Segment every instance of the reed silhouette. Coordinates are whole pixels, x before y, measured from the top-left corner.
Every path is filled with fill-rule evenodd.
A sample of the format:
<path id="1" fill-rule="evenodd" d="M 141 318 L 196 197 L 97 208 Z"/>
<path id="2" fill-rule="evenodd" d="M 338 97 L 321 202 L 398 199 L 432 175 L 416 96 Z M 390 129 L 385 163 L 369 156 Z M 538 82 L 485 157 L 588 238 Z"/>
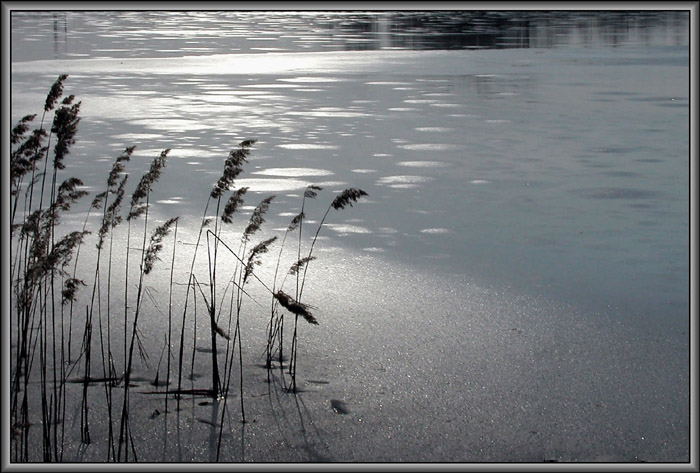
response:
<path id="1" fill-rule="evenodd" d="M 312 306 L 301 300 L 318 235 L 332 209 L 341 210 L 368 194 L 352 187 L 335 196 L 305 250 L 304 229 L 306 199 L 314 199 L 322 189 L 314 184 L 304 190 L 300 210 L 281 236 L 260 235 L 275 196 L 261 199 L 240 231 L 237 222 L 245 222 L 241 213 L 248 188 L 235 186 L 256 141 L 244 140 L 233 148 L 224 161 L 223 172 L 208 194 L 182 293 L 174 269 L 179 262 L 178 241 L 179 216 L 167 217 L 156 223 L 150 212 L 152 191 L 162 176 L 170 150 L 166 149 L 156 156 L 133 190 L 130 202 L 125 205 L 129 173 L 126 168 L 134 162 L 135 146 L 126 147 L 108 169 L 106 182 L 85 208 L 80 231 L 68 229 L 61 222 L 88 193 L 81 179 L 68 176 L 65 163 L 76 140 L 81 108 L 73 95 L 62 97 L 68 75 L 60 75 L 49 90 L 38 126 L 37 115 L 24 115 L 10 132 L 10 248 L 12 365 L 10 390 L 11 458 L 12 462 L 60 462 L 66 459 L 66 440 L 79 437 L 82 445 L 105 442 L 106 461 L 139 461 L 139 448 L 132 431 L 132 389 L 139 360 L 146 365 L 152 348 L 142 342 L 140 323 L 148 315 L 145 300 L 156 303 L 147 283 L 169 245 L 168 289 L 160 350 L 153 387 L 164 399 L 163 413 L 167 416 L 173 398 L 179 408 L 182 397 L 207 395 L 219 410 L 217 460 L 221 451 L 229 397 L 237 386 L 241 422 L 246 424 L 244 372 L 250 337 L 243 337 L 247 313 L 258 307 L 269 310 L 253 296 L 252 284 L 267 290 L 272 300 L 264 347 L 268 375 L 277 358 L 283 377 L 290 376 L 289 392 L 297 393 L 298 318 L 314 325 L 319 323 Z M 211 375 L 204 378 L 205 386 L 194 386 L 198 328 L 197 307 L 201 304 L 206 309 Z M 289 349 L 289 371 L 284 372 L 284 313 L 295 316 Z M 267 283 L 256 273 L 274 247 L 277 255 L 273 280 Z M 97 417 L 107 424 L 107 439 L 91 436 L 91 423 Z M 286 249 L 294 254 L 294 261 L 280 284 L 277 279 Z M 80 384 L 80 399 L 69 399 L 66 388 L 71 382 Z M 189 360 L 192 388 L 183 387 L 183 376 Z M 115 289 L 115 276 L 123 270 L 123 292 Z M 284 248 L 289 236 L 297 232 L 296 247 Z M 294 290 L 285 290 L 284 284 L 290 274 L 295 280 Z M 198 258 L 200 247 L 206 247 L 206 264 Z M 115 236 L 117 230 L 124 232 L 123 248 Z M 81 422 L 67 422 L 66 416 L 78 414 Z M 182 317 L 176 321 L 175 308 L 182 305 Z M 30 427 L 40 423 L 40 436 Z M 215 203 L 215 218 L 207 213 Z M 52 116 L 51 127 L 44 124 Z M 39 390 L 30 388 L 37 381 Z"/>

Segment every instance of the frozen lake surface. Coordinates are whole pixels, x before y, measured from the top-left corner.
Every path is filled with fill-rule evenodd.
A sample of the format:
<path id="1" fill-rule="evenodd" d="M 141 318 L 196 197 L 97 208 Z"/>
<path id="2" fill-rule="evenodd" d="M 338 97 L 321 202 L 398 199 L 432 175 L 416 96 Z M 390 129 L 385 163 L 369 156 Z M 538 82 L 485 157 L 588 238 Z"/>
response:
<path id="1" fill-rule="evenodd" d="M 424 432 L 450 439 L 433 457 L 408 454 L 426 448 L 418 434 L 361 455 L 335 445 L 323 447 L 319 460 L 540 461 L 549 455 L 563 460 L 684 461 L 688 457 L 689 177 L 689 71 L 688 20 L 682 14 L 517 16 L 502 12 L 489 15 L 434 15 L 432 25 L 417 15 L 172 12 L 28 13 L 12 14 L 12 122 L 41 109 L 48 89 L 59 74 L 69 74 L 65 90 L 82 102 L 80 131 L 64 172 L 81 178 L 92 192 L 98 190 L 115 157 L 128 145 L 137 147 L 128 171 L 140 176 L 162 149 L 172 148 L 166 169 L 151 201 L 155 221 L 181 215 L 183 227 L 197 228 L 207 195 L 229 150 L 244 139 L 259 139 L 237 185 L 249 187 L 250 203 L 276 193 L 268 228 L 286 228 L 307 184 L 324 187 L 320 200 L 311 202 L 306 215 L 319 219 L 333 193 L 352 186 L 365 190 L 370 196 L 332 220 L 324 232 L 324 254 L 314 264 L 320 280 L 346 279 L 352 298 L 332 287 L 311 289 L 315 304 L 342 318 L 343 301 L 364 325 L 342 322 L 348 342 L 358 350 L 348 366 L 363 366 L 362 350 L 380 375 L 348 374 L 348 385 L 368 389 L 365 417 L 346 429 L 318 422 L 341 438 L 349 430 L 369 442 L 391 425 L 396 436 L 416 426 L 385 423 L 387 417 L 432 423 L 412 416 L 416 402 L 442 421 Z M 407 399 L 406 372 L 392 373 L 381 360 L 398 353 L 394 371 L 410 366 L 406 346 L 420 361 L 418 399 Z M 342 357 L 321 363 L 316 376 L 331 378 Z M 338 335 L 328 333 L 313 351 L 324 358 Z M 435 339 L 415 340 L 432 327 L 420 314 L 434 312 Z M 402 303 L 411 328 L 393 322 Z M 370 338 L 373 322 L 388 332 L 388 339 Z M 381 393 L 393 393 L 383 405 L 372 388 L 386 383 Z M 461 425 L 445 427 L 451 409 Z M 263 462 L 266 452 L 250 453 L 250 458 Z M 329 389 L 342 390 L 343 381 L 334 380 Z M 462 401 L 476 407 L 462 415 Z M 468 437 L 475 424 L 483 436 Z M 195 452 L 188 459 L 208 460 Z M 381 421 L 371 421 L 373 407 Z M 563 417 L 572 423 L 560 430 Z M 653 433 L 645 425 L 660 425 Z"/>

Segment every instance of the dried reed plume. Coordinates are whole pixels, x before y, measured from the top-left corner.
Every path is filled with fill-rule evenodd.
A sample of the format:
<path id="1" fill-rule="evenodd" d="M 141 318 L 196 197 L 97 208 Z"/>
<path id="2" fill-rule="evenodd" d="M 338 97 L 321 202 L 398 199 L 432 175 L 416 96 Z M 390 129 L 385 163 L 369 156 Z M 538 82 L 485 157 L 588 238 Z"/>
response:
<path id="1" fill-rule="evenodd" d="M 52 246 L 48 253 L 41 258 L 34 261 L 27 266 L 26 275 L 27 279 L 31 281 L 39 281 L 39 279 L 52 274 L 57 274 L 68 275 L 63 269 L 70 261 L 73 255 L 73 251 L 82 241 L 86 234 L 91 233 L 86 231 L 74 231 L 65 236 Z"/>
<path id="2" fill-rule="evenodd" d="M 246 228 L 243 233 L 243 240 L 247 242 L 253 234 L 259 230 L 261 226 L 265 221 L 264 216 L 269 208 L 271 201 L 276 197 L 273 195 L 264 199 L 254 210 L 251 216 L 249 224 Z"/>
<path id="3" fill-rule="evenodd" d="M 107 184 L 108 184 L 108 188 L 112 189 L 116 185 L 117 179 L 123 171 L 124 167 L 123 162 L 127 162 L 129 161 L 134 150 L 136 146 L 132 146 L 125 149 L 117 158 L 109 174 Z"/>
<path id="4" fill-rule="evenodd" d="M 301 316 L 308 322 L 312 324 L 318 325 L 318 321 L 316 319 L 309 311 L 312 306 L 296 301 L 292 297 L 280 290 L 278 290 L 274 295 L 275 299 L 290 312 L 297 316 Z"/>
<path id="5" fill-rule="evenodd" d="M 86 284 L 83 280 L 76 278 L 70 278 L 65 280 L 64 284 L 64 288 L 62 291 L 62 306 L 70 302 L 74 302 L 76 299 L 75 295 L 77 290 L 79 286 L 86 286 Z"/>
<path id="6" fill-rule="evenodd" d="M 287 232 L 291 232 L 295 230 L 296 230 L 302 221 L 305 217 L 305 212 L 301 212 L 295 216 L 291 221 L 289 225 L 288 224 Z"/>
<path id="7" fill-rule="evenodd" d="M 289 270 L 289 274 L 293 275 L 297 274 L 300 269 L 304 267 L 307 263 L 317 258 L 314 256 L 308 256 L 300 259 L 291 266 Z"/>
<path id="8" fill-rule="evenodd" d="M 64 169 L 63 159 L 69 152 L 69 147 L 75 143 L 75 136 L 80 119 L 78 116 L 81 103 L 71 104 L 75 96 L 71 95 L 62 101 L 62 106 L 56 110 L 51 132 L 55 134 L 57 138 L 57 142 L 54 149 L 54 165 L 55 169 Z"/>
<path id="9" fill-rule="evenodd" d="M 44 111 L 47 112 L 53 109 L 57 100 L 60 98 L 63 92 L 63 83 L 68 76 L 67 74 L 61 74 L 52 86 L 48 95 L 45 102 Z"/>
<path id="10" fill-rule="evenodd" d="M 165 166 L 167 156 L 171 149 L 164 149 L 159 157 L 155 158 L 151 164 L 149 171 L 143 175 L 141 180 L 132 195 L 131 208 L 126 220 L 130 220 L 139 216 L 145 212 L 148 204 L 143 202 L 143 199 L 147 197 L 150 193 L 153 185 L 159 178 L 162 170 Z"/>
<path id="11" fill-rule="evenodd" d="M 308 258 L 307 262 L 310 261 L 316 241 L 321 230 L 331 209 L 339 210 L 343 209 L 347 206 L 352 206 L 360 198 L 368 195 L 365 191 L 355 188 L 348 188 L 341 192 L 332 202 L 326 211 L 318 226 L 316 233 L 312 241 L 308 255 Z M 300 283 L 298 281 L 298 298 L 300 299 L 303 292 L 304 285 L 308 268 L 308 264 L 304 266 L 304 271 Z M 309 188 L 307 188 L 307 192 L 309 192 Z M 305 198 L 307 195 L 305 192 Z M 315 193 L 310 195 L 315 195 Z"/>
<path id="12" fill-rule="evenodd" d="M 143 268 L 145 274 L 149 274 L 153 267 L 154 262 L 159 259 L 158 254 L 162 248 L 162 241 L 164 237 L 168 235 L 171 227 L 173 225 L 178 221 L 179 217 L 175 217 L 168 220 L 162 225 L 155 229 L 151 237 L 150 243 L 145 255 Z"/>
<path id="13" fill-rule="evenodd" d="M 17 125 L 12 129 L 10 137 L 11 143 L 13 145 L 18 144 L 21 140 L 24 135 L 30 128 L 28 124 L 36 118 L 36 114 L 31 114 L 25 116 L 21 118 Z"/>
<path id="14" fill-rule="evenodd" d="M 54 209 L 65 211 L 69 210 L 72 203 L 87 195 L 87 192 L 82 190 L 76 190 L 78 187 L 83 185 L 83 183 L 79 178 L 71 177 L 62 182 L 58 189 L 58 193 L 54 203 Z"/>
<path id="15" fill-rule="evenodd" d="M 317 192 L 322 190 L 323 189 L 319 186 L 315 185 L 308 185 L 306 189 L 304 195 L 305 198 L 314 198 L 318 195 Z"/>
<path id="16" fill-rule="evenodd" d="M 247 161 L 247 157 L 250 153 L 250 148 L 257 140 L 245 140 L 240 143 L 238 148 L 232 150 L 226 160 L 223 173 L 214 187 L 211 193 L 211 198 L 217 199 L 221 197 L 226 190 L 228 190 L 235 179 L 243 170 L 242 165 Z"/>
<path id="17" fill-rule="evenodd" d="M 11 132 L 10 140 L 12 145 L 20 145 L 10 153 L 10 166 L 12 187 L 11 191 L 11 195 L 18 195 L 20 182 L 23 176 L 35 168 L 37 159 L 38 161 L 46 150 L 41 148 L 42 141 L 46 136 L 46 132 L 42 129 L 36 129 L 25 139 L 25 135 L 29 129 L 29 122 L 33 121 L 36 115 L 27 115 L 21 119 L 17 125 Z"/>
<path id="18" fill-rule="evenodd" d="M 240 208 L 244 202 L 242 196 L 247 192 L 248 188 L 246 187 L 242 187 L 233 193 L 226 204 L 221 218 L 222 222 L 231 224 L 233 221 L 232 215 Z"/>
<path id="19" fill-rule="evenodd" d="M 113 201 L 105 210 L 102 223 L 98 233 L 99 237 L 97 247 L 98 249 L 102 248 L 105 237 L 109 231 L 110 228 L 114 228 L 122 221 L 122 217 L 119 214 L 120 207 L 125 193 L 124 188 L 129 175 L 125 175 L 120 182 L 115 193 L 116 195 Z M 108 193 L 108 191 L 105 195 L 105 200 Z"/>
<path id="20" fill-rule="evenodd" d="M 262 241 L 250 250 L 249 256 L 246 265 L 244 272 L 243 280 L 243 284 L 245 284 L 250 276 L 253 272 L 255 265 L 261 265 L 260 256 L 265 253 L 269 250 L 269 246 L 278 238 L 276 236 L 266 240 Z"/>
<path id="21" fill-rule="evenodd" d="M 335 210 L 339 210 L 344 208 L 348 205 L 352 207 L 354 202 L 356 202 L 360 197 L 369 195 L 365 191 L 355 188 L 348 188 L 339 195 L 334 199 L 331 205 Z"/>

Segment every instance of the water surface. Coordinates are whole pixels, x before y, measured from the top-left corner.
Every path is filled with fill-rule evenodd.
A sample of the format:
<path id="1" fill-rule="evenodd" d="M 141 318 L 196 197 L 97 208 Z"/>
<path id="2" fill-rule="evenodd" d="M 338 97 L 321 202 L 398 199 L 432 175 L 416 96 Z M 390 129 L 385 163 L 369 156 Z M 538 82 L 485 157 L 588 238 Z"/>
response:
<path id="1" fill-rule="evenodd" d="M 13 12 L 13 119 L 36 109 L 57 73 L 71 73 L 67 86 L 83 103 L 83 122 L 74 159 L 85 178 L 96 179 L 107 167 L 102 160 L 135 143 L 142 163 L 161 148 L 173 148 L 168 180 L 161 188 L 163 203 L 178 195 L 181 211 L 198 209 L 230 146 L 245 138 L 260 139 L 243 184 L 261 192 L 298 192 L 310 183 L 327 184 L 331 193 L 348 184 L 366 189 L 372 201 L 356 214 L 370 231 L 345 242 L 359 248 L 381 248 L 389 256 L 492 279 L 601 308 L 612 306 L 665 318 L 686 318 L 688 307 L 688 229 L 689 167 L 687 15 L 670 12 L 552 13 L 462 12 L 426 14 L 377 12 L 368 14 L 201 12 Z M 386 225 L 397 230 L 389 237 L 375 230 Z M 178 181 L 186 174 L 189 192 L 183 193 Z M 430 228 L 445 228 L 445 232 L 425 232 Z M 293 207 L 299 203 L 292 199 L 282 204 Z"/>
<path id="2" fill-rule="evenodd" d="M 277 195 L 268 218 L 270 231 L 280 233 L 298 212 L 305 186 L 323 186 L 318 199 L 306 202 L 310 233 L 335 194 L 350 185 L 368 191 L 369 197 L 341 213 L 331 213 L 321 241 L 317 270 L 326 282 L 344 280 L 343 288 L 331 285 L 320 299 L 353 307 L 344 291 L 359 288 L 364 326 L 351 317 L 341 319 L 373 349 L 387 349 L 405 338 L 409 347 L 453 325 L 460 328 L 446 339 L 469 355 L 470 369 L 453 378 L 454 358 L 422 341 L 424 365 L 447 379 L 459 379 L 451 391 L 491 389 L 464 423 L 499 419 L 494 399 L 529 422 L 541 412 L 525 405 L 550 406 L 544 435 L 565 418 L 578 429 L 594 415 L 597 423 L 615 415 L 593 450 L 626 433 L 623 459 L 653 457 L 660 452 L 682 459 L 687 395 L 679 388 L 687 379 L 689 292 L 689 15 L 676 12 L 306 12 L 26 12 L 12 12 L 12 120 L 40 111 L 49 88 L 59 74 L 69 74 L 65 90 L 82 101 L 80 132 L 67 162 L 66 175 L 77 175 L 92 192 L 100 188 L 115 157 L 127 146 L 138 146 L 127 171 L 138 177 L 164 148 L 172 148 L 167 167 L 151 199 L 154 220 L 181 215 L 181 235 L 194 234 L 208 195 L 231 148 L 244 139 L 259 140 L 236 187 L 250 187 L 242 213 L 247 216 L 264 196 Z M 439 329 L 402 333 L 386 345 L 370 337 L 378 313 L 390 328 L 404 290 L 412 295 L 411 316 L 424 321 L 425 300 L 441 313 Z M 568 366 L 581 386 L 580 398 L 614 399 L 615 410 L 601 411 L 596 403 L 571 414 L 563 372 Z M 413 401 L 409 379 L 393 373 L 363 384 L 399 383 L 398 412 Z M 641 447 L 650 404 L 661 428 L 654 435 L 654 447 Z M 424 281 L 433 273 L 441 288 L 428 298 L 406 288 L 433 288 Z M 354 264 L 373 276 L 354 281 L 343 272 Z M 556 379 L 532 379 L 511 360 Z M 634 418 L 626 412 L 629 395 L 637 401 Z M 434 382 L 425 383 L 434 399 L 443 394 Z M 595 331 L 612 319 L 620 331 Z M 472 296 L 488 285 L 487 303 Z M 356 409 L 337 398 L 336 412 Z M 484 357 L 483 385 L 478 385 L 480 357 Z M 515 394 L 529 385 L 529 400 Z M 518 352 L 515 358 L 502 355 L 507 347 Z M 450 406 L 465 405 L 451 394 Z M 533 301 L 552 300 L 555 309 Z M 519 346 L 505 338 L 523 336 Z M 601 376 L 599 366 L 616 368 Z M 82 216 L 65 222 L 82 225 Z M 646 352 L 652 342 L 658 351 Z"/>

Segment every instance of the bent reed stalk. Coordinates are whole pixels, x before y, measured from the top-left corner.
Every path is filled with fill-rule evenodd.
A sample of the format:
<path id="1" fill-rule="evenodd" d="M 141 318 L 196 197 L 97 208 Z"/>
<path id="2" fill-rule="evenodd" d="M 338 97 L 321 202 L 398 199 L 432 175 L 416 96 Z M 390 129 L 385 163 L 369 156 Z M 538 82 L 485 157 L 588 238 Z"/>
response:
<path id="1" fill-rule="evenodd" d="M 245 139 L 233 148 L 224 161 L 224 170 L 207 197 L 182 295 L 177 293 L 178 244 L 190 244 L 178 240 L 179 217 L 166 218 L 154 228 L 150 208 L 153 187 L 160 178 L 170 150 L 166 148 L 153 162 L 134 189 L 130 204 L 123 208 L 128 180 L 125 164 L 134 161 L 134 146 L 128 147 L 113 161 L 104 187 L 85 208 L 79 231 L 63 225 L 62 218 L 88 194 L 81 179 L 67 176 L 66 161 L 76 140 L 81 107 L 73 95 L 62 98 L 67 75 L 59 76 L 48 93 L 39 125 L 32 129 L 36 115 L 24 115 L 10 132 L 10 246 L 12 367 L 10 388 L 11 462 L 57 462 L 76 458 L 75 443 L 67 440 L 78 437 L 82 448 L 105 441 L 106 461 L 139 461 L 138 448 L 132 427 L 132 410 L 136 350 L 144 361 L 149 353 L 141 341 L 140 322 L 147 314 L 144 296 L 152 297 L 146 284 L 172 232 L 164 342 L 155 375 L 159 380 L 162 357 L 166 356 L 164 379 L 154 387 L 164 394 L 166 417 L 170 398 L 176 399 L 178 411 L 182 396 L 206 394 L 220 405 L 216 459 L 222 451 L 229 394 L 237 382 L 241 422 L 246 423 L 244 346 L 246 298 L 263 308 L 249 286 L 258 284 L 272 297 L 264 345 L 268 382 L 275 355 L 283 367 L 285 311 L 295 316 L 289 351 L 290 392 L 297 393 L 298 317 L 313 325 L 319 323 L 312 306 L 302 301 L 307 272 L 320 231 L 331 209 L 339 210 L 368 194 L 358 189 L 349 188 L 336 197 L 321 220 L 307 252 L 303 248 L 306 199 L 314 199 L 322 188 L 312 185 L 305 189 L 300 210 L 281 236 L 266 236 L 254 243 L 276 196 L 261 199 L 240 231 L 234 229 L 249 189 L 233 186 L 257 141 Z M 207 389 L 194 386 L 198 324 L 206 324 L 211 351 Z M 256 271 L 275 244 L 279 244 L 272 282 L 265 283 Z M 288 238 L 298 231 L 293 263 L 281 283 L 277 281 Z M 91 436 L 91 421 L 106 422 L 106 438 Z M 113 290 L 117 261 L 123 269 L 123 291 Z M 207 245 L 206 278 L 197 260 L 201 244 Z M 189 361 L 193 389 L 183 389 L 183 371 Z M 68 382 L 80 383 L 79 397 L 71 399 L 67 393 Z M 283 288 L 288 275 L 296 278 L 294 291 Z M 203 303 L 209 317 L 197 319 L 197 306 Z M 115 236 L 116 229 L 125 219 L 124 241 Z M 180 321 L 173 314 L 180 296 L 183 301 Z M 216 217 L 207 215 L 213 199 L 216 203 Z M 45 128 L 43 120 L 53 113 L 52 126 Z M 120 324 L 123 328 L 123 342 L 115 341 Z M 94 256 L 88 252 L 87 240 L 95 242 Z M 100 374 L 94 374 L 96 355 L 101 363 Z M 78 352 L 73 345 L 75 335 L 81 336 Z M 133 264 L 132 252 L 139 252 L 138 265 Z M 65 418 L 79 412 L 80 422 Z M 114 311 L 113 303 L 123 304 L 123 310 Z M 140 237 L 135 227 L 141 216 Z M 131 248 L 132 242 L 140 240 L 139 248 Z M 123 364 L 118 371 L 120 350 Z M 70 376 L 80 371 L 78 379 Z"/>

